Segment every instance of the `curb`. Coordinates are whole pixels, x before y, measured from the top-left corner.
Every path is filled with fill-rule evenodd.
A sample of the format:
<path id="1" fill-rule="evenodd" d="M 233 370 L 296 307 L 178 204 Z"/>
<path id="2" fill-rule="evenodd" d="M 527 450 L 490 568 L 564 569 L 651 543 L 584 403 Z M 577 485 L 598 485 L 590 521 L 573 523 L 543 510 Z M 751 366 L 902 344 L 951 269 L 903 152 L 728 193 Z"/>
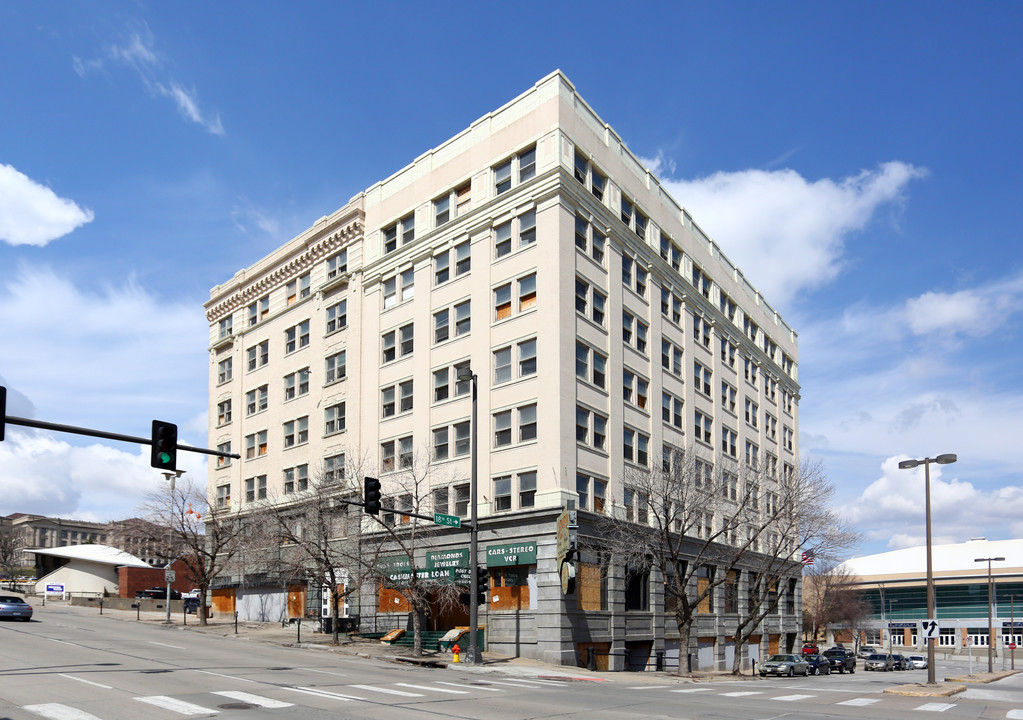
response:
<path id="1" fill-rule="evenodd" d="M 966 691 L 966 686 L 961 684 L 953 685 L 936 685 L 918 684 L 916 685 L 908 685 L 885 688 L 882 692 L 884 694 L 893 694 L 897 695 L 919 697 L 924 696 L 947 697 Z"/>

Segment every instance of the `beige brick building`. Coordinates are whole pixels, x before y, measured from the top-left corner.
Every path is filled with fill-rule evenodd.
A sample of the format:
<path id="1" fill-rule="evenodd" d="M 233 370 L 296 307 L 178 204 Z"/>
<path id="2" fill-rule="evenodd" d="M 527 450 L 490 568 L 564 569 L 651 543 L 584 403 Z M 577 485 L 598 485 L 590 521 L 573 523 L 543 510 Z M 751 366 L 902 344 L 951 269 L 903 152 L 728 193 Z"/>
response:
<path id="1" fill-rule="evenodd" d="M 571 663 L 586 643 L 678 656 L 654 583 L 641 609 L 629 608 L 612 580 L 595 612 L 583 613 L 562 595 L 554 559 L 554 522 L 563 507 L 578 507 L 581 526 L 592 513 L 629 512 L 625 470 L 655 467 L 667 450 L 693 448 L 713 462 L 751 463 L 781 474 L 798 463 L 797 335 L 580 96 L 565 76 L 556 71 L 520 96 L 362 193 L 275 251 L 212 290 L 206 309 L 210 327 L 210 446 L 241 453 L 242 460 L 210 464 L 210 502 L 239 509 L 266 498 L 283 500 L 346 466 L 387 480 L 418 452 L 433 458 L 433 511 L 469 516 L 469 387 L 455 381 L 457 368 L 468 364 L 479 377 L 480 562 L 491 564 L 501 591 L 481 613 L 491 648 Z M 725 627 L 707 626 L 711 649 L 700 646 L 700 665 L 724 658 Z M 774 639 L 795 636 L 799 620 L 795 610 L 773 625 Z M 372 591 L 360 598 L 363 620 L 385 611 Z M 451 530 L 450 548 L 467 548 L 466 532 Z M 498 564 L 513 546 L 516 565 Z"/>

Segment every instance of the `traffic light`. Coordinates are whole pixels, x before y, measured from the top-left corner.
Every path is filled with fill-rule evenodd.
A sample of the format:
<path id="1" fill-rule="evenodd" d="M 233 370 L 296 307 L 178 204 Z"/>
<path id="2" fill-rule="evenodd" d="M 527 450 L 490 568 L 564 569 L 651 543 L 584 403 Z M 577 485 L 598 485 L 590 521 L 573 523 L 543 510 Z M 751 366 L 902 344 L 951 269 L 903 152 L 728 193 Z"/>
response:
<path id="1" fill-rule="evenodd" d="M 381 485 L 379 479 L 371 477 L 364 477 L 364 508 L 366 513 L 375 515 L 379 515 L 381 507 Z"/>
<path id="2" fill-rule="evenodd" d="M 151 467 L 162 470 L 176 471 L 177 433 L 177 424 L 157 420 L 152 421 Z"/>
<path id="3" fill-rule="evenodd" d="M 6 417 L 6 398 L 7 390 L 5 386 L 0 386 L 0 441 L 4 440 L 5 425 Z"/>
<path id="4" fill-rule="evenodd" d="M 476 591 L 477 605 L 482 605 L 486 604 L 487 600 L 486 594 L 489 589 L 489 581 L 490 577 L 489 572 L 485 566 L 477 566 L 477 582 Z"/>

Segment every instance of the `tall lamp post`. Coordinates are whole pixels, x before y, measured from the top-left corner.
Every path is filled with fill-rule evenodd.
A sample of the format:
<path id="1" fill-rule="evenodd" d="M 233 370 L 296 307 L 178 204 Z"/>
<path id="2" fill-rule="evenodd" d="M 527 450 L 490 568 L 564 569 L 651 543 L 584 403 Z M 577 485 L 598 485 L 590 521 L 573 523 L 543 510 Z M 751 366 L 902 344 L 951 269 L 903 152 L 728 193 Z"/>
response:
<path id="1" fill-rule="evenodd" d="M 172 569 L 173 555 L 173 528 L 175 496 L 175 481 L 183 475 L 185 471 L 177 470 L 162 473 L 166 479 L 170 481 L 170 507 L 168 527 L 168 533 L 169 537 L 167 562 L 165 566 L 165 576 L 167 592 L 165 605 L 166 609 L 165 624 L 171 624 L 171 612 L 170 608 L 171 600 L 171 586 L 170 573 Z"/>
<path id="2" fill-rule="evenodd" d="M 471 445 L 470 449 L 471 467 L 470 502 L 470 587 L 469 618 L 470 634 L 469 647 L 464 659 L 468 664 L 477 664 L 481 661 L 478 639 L 478 584 L 479 580 L 478 557 L 477 497 L 478 481 L 478 456 L 477 449 L 478 427 L 477 417 L 478 405 L 477 391 L 478 381 L 477 375 L 473 372 L 468 364 L 458 368 L 456 379 L 460 382 L 471 382 Z"/>
<path id="3" fill-rule="evenodd" d="M 992 674 L 993 670 L 994 631 L 993 618 L 993 607 L 994 601 L 991 563 L 994 561 L 1004 561 L 1005 557 L 987 557 L 985 558 L 976 558 L 974 562 L 987 562 L 988 566 L 988 627 L 989 631 L 988 644 L 988 672 Z"/>
<path id="4" fill-rule="evenodd" d="M 943 454 L 933 458 L 926 458 L 919 460 L 908 460 L 900 462 L 898 466 L 901 470 L 914 468 L 922 464 L 925 469 L 925 517 L 926 539 L 926 587 L 928 620 L 934 620 L 936 615 L 935 590 L 933 575 L 932 553 L 931 512 L 929 472 L 930 463 L 943 464 L 950 464 L 957 461 L 957 454 Z M 928 684 L 935 684 L 935 640 L 932 636 L 927 642 L 928 668 Z"/>

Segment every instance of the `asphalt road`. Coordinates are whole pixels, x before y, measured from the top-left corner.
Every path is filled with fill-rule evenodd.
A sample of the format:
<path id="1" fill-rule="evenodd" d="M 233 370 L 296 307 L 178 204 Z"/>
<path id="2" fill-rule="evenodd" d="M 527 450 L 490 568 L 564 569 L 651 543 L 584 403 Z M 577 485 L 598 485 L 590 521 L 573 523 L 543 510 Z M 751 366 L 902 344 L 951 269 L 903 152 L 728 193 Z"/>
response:
<path id="1" fill-rule="evenodd" d="M 746 679 L 695 683 L 655 673 L 606 673 L 595 682 L 583 671 L 532 666 L 433 669 L 408 666 L 306 646 L 292 647 L 98 615 L 93 609 L 49 605 L 37 609 L 33 623 L 0 622 L 0 720 L 140 720 L 179 720 L 184 717 L 263 718 L 477 718 L 491 720 L 524 720 L 528 718 L 581 718 L 594 719 L 683 718 L 721 720 L 880 718 L 925 720 L 932 713 L 958 718 L 1023 718 L 1023 676 L 1015 676 L 950 698 L 890 696 L 881 692 L 891 684 L 923 682 L 927 671 L 833 675 L 829 677 Z M 943 666 L 939 677 L 966 672 L 966 663 Z M 561 669 L 563 679 L 550 679 Z"/>

